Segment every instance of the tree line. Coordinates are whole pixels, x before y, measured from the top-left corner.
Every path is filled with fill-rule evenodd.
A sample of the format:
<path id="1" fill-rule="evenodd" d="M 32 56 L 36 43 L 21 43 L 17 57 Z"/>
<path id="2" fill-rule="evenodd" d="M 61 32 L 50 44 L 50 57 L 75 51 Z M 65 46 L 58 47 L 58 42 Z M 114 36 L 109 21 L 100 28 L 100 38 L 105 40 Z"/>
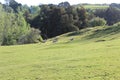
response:
<path id="1" fill-rule="evenodd" d="M 81 6 L 77 7 L 72 6 L 67 2 L 63 2 L 57 5 L 52 4 L 44 5 L 44 4 L 37 6 L 31 6 L 23 5 L 19 3 L 14 0 L 5 0 L 6 2 L 5 4 L 1 4 L 0 2 L 0 45 L 12 45 L 19 44 L 36 43 L 42 41 L 42 39 L 46 39 L 54 37 L 65 33 L 74 31 L 78 31 L 81 29 L 87 28 L 88 27 L 92 27 L 108 25 L 112 25 L 120 21 L 120 9 L 115 5 L 111 4 L 109 8 L 104 9 L 88 10 Z"/>

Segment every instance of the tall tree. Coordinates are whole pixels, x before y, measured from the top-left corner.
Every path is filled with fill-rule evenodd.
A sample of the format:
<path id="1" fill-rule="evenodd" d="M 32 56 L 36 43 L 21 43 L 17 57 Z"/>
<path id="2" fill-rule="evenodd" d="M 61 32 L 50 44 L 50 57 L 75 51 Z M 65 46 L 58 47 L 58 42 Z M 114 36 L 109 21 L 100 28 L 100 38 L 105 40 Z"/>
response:
<path id="1" fill-rule="evenodd" d="M 85 9 L 86 8 L 80 7 L 82 8 L 77 8 L 77 11 L 79 19 L 77 23 L 77 25 L 79 28 L 80 29 L 85 28 L 83 27 L 87 27 L 87 13 Z"/>
<path id="2" fill-rule="evenodd" d="M 22 5 L 14 0 L 5 0 L 7 6 L 8 5 L 15 11 L 13 12 L 18 12 L 18 8 L 22 6 Z"/>

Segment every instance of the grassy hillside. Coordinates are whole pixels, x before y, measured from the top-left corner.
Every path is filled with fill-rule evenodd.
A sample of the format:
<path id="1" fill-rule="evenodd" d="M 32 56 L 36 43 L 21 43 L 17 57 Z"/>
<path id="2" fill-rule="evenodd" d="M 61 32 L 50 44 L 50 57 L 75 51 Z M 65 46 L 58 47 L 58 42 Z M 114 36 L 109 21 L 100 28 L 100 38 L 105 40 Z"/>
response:
<path id="1" fill-rule="evenodd" d="M 120 50 L 120 31 L 119 27 L 98 27 L 94 28 L 89 28 L 82 30 L 79 32 L 75 32 L 69 33 L 56 37 L 57 39 L 58 37 L 58 42 L 54 43 L 52 42 L 55 38 L 49 40 L 45 43 L 33 44 L 28 45 L 12 46 L 4 46 L 0 47 L 0 80 L 119 80 L 120 78 Z M 70 39 L 73 38 L 73 40 Z"/>
<path id="2" fill-rule="evenodd" d="M 104 9 L 109 7 L 109 5 L 105 4 L 107 5 L 104 5 L 100 4 L 102 5 L 98 4 L 77 4 L 79 5 L 75 5 L 75 7 L 79 7 L 82 6 L 87 9 Z"/>
<path id="3" fill-rule="evenodd" d="M 83 7 L 85 7 L 87 9 L 104 9 L 110 7 L 107 5 L 83 5 Z"/>

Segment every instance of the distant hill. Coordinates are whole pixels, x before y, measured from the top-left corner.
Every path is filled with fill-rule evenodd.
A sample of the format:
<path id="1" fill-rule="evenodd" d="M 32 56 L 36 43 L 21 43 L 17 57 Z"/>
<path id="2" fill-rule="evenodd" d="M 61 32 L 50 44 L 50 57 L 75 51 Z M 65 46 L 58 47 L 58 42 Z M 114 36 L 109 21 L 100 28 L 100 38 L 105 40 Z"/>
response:
<path id="1" fill-rule="evenodd" d="M 108 8 L 109 6 L 109 4 L 78 4 L 73 6 L 78 7 L 82 6 L 87 9 L 99 9 Z"/>

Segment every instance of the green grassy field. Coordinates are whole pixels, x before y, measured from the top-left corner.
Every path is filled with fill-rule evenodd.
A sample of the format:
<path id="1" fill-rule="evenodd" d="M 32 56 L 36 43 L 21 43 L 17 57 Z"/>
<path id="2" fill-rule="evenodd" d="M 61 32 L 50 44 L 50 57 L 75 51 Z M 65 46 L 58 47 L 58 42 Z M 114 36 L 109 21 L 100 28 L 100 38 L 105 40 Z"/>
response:
<path id="1" fill-rule="evenodd" d="M 99 6 L 101 5 L 85 5 L 82 7 L 85 7 L 87 9 L 104 9 L 109 7 L 110 6 L 104 5 Z"/>
<path id="2" fill-rule="evenodd" d="M 91 28 L 82 30 L 78 33 L 74 32 L 75 33 L 70 33 L 59 36 L 59 39 L 57 43 L 52 43 L 52 40 L 48 40 L 46 43 L 32 44 L 26 45 L 6 46 L 1 46 L 0 49 L 0 80 L 120 80 L 120 38 L 119 29 L 116 30 L 119 30 L 115 32 L 116 29 L 111 29 L 111 27 L 107 28 Z M 75 38 L 74 39 L 73 41 L 68 40 L 71 38 Z M 107 33 L 111 32 L 111 34 Z M 104 35 L 106 36 L 101 36 Z"/>
<path id="3" fill-rule="evenodd" d="M 99 9 L 105 9 L 109 7 L 109 5 L 103 5 L 91 4 L 86 5 L 78 4 L 80 5 L 75 5 L 75 7 L 79 7 L 82 6 L 86 9 L 92 9 L 90 10 Z"/>

